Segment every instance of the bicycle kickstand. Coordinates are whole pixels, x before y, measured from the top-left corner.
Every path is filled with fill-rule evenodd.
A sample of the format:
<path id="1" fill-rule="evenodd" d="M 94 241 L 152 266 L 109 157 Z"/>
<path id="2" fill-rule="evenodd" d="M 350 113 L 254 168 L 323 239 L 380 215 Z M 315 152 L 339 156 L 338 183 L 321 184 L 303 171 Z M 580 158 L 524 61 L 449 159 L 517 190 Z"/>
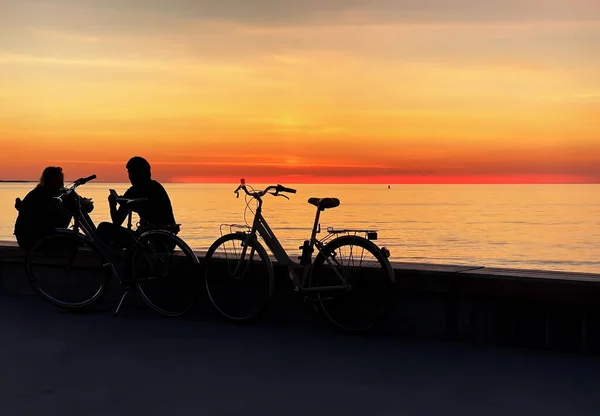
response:
<path id="1" fill-rule="evenodd" d="M 122 305 L 129 292 L 130 289 L 127 287 L 123 293 L 116 309 L 113 315 L 115 317 L 117 317 L 121 308 Z"/>

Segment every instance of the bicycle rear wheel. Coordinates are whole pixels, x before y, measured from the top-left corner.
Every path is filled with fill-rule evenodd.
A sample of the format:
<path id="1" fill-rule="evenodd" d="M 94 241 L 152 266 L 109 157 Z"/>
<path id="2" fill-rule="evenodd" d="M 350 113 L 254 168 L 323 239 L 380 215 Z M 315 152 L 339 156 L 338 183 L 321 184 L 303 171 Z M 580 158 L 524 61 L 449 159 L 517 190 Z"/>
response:
<path id="1" fill-rule="evenodd" d="M 86 307 L 98 300 L 104 292 L 111 274 L 111 266 L 95 247 L 83 236 L 73 231 L 62 231 L 44 238 L 37 242 L 28 253 L 26 263 L 26 270 L 30 283 L 36 292 L 49 302 L 60 307 L 74 309 Z"/>
<path id="2" fill-rule="evenodd" d="M 230 320 L 240 322 L 248 322 L 256 319 L 267 307 L 273 293 L 274 285 L 274 276 L 272 264 L 265 250 L 256 239 L 251 239 L 248 243 L 244 258 L 242 254 L 246 241 L 247 235 L 242 233 L 232 233 L 221 237 L 212 244 L 207 253 L 205 259 L 206 272 L 205 277 L 206 287 L 210 300 L 219 313 Z"/>
<path id="3" fill-rule="evenodd" d="M 360 236 L 341 236 L 328 243 L 315 259 L 310 280 L 312 287 L 342 285 L 341 275 L 351 286 L 350 290 L 345 289 L 317 292 L 317 299 L 319 308 L 330 322 L 342 330 L 349 332 L 364 332 L 374 330 L 381 324 L 391 308 L 395 295 L 394 272 L 388 260 L 374 243 Z"/>
<path id="4" fill-rule="evenodd" d="M 154 230 L 143 233 L 139 238 L 133 249 L 131 257 L 132 276 L 138 291 L 145 302 L 154 310 L 160 314 L 169 317 L 181 316 L 189 311 L 194 305 L 199 291 L 198 260 L 191 248 L 181 239 L 173 234 L 162 230 Z"/>

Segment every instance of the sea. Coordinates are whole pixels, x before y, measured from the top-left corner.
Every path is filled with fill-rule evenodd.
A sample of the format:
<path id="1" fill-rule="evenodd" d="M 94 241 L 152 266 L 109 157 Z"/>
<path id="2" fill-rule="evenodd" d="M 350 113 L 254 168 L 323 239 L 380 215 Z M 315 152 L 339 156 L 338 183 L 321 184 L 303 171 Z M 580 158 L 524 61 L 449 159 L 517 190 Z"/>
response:
<path id="1" fill-rule="evenodd" d="M 300 184 L 282 184 L 297 189 L 297 193 L 285 198 L 268 196 L 264 197 L 263 214 L 279 240 L 293 258 L 298 255 L 303 241 L 309 237 L 316 209 L 306 201 L 311 197 L 337 197 L 341 202 L 339 207 L 325 211 L 321 218 L 321 237 L 327 236 L 327 227 L 338 229 L 369 229 L 378 231 L 377 245 L 388 247 L 393 261 L 423 263 L 600 273 L 600 184 L 468 185 L 376 185 Z M 230 231 L 230 224 L 251 224 L 255 203 L 233 193 L 238 184 L 196 184 L 164 183 L 171 198 L 177 222 L 182 224 L 181 237 L 193 248 L 200 251 L 207 249 L 217 237 Z M 13 230 L 17 213 L 14 207 L 14 198 L 25 196 L 35 183 L 0 183 L 0 240 L 14 241 Z M 79 187 L 79 194 L 93 199 L 95 208 L 91 215 L 96 223 L 109 220 L 108 193 L 111 188 L 122 194 L 130 186 L 125 183 L 92 183 Z M 263 189 L 266 184 L 251 184 L 257 189 Z"/>

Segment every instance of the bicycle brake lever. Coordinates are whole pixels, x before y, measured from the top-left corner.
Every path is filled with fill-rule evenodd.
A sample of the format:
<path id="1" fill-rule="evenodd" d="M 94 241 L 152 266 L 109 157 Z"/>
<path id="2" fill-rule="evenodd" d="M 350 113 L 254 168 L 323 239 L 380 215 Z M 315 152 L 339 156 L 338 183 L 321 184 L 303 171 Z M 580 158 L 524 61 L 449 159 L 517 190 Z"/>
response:
<path id="1" fill-rule="evenodd" d="M 287 195 L 280 194 L 277 192 L 270 192 L 270 194 L 276 197 L 283 197 L 289 200 L 289 197 L 285 196 Z"/>

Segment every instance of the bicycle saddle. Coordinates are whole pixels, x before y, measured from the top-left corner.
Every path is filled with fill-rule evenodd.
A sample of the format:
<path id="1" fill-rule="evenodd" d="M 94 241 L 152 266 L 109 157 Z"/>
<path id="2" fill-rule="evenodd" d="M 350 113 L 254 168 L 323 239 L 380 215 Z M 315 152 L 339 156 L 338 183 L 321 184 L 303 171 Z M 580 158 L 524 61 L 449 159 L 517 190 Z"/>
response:
<path id="1" fill-rule="evenodd" d="M 331 197 L 321 198 L 312 197 L 308 199 L 308 203 L 317 207 L 319 210 L 323 211 L 326 209 L 334 208 L 339 206 L 340 202 L 338 198 L 329 198 Z"/>

